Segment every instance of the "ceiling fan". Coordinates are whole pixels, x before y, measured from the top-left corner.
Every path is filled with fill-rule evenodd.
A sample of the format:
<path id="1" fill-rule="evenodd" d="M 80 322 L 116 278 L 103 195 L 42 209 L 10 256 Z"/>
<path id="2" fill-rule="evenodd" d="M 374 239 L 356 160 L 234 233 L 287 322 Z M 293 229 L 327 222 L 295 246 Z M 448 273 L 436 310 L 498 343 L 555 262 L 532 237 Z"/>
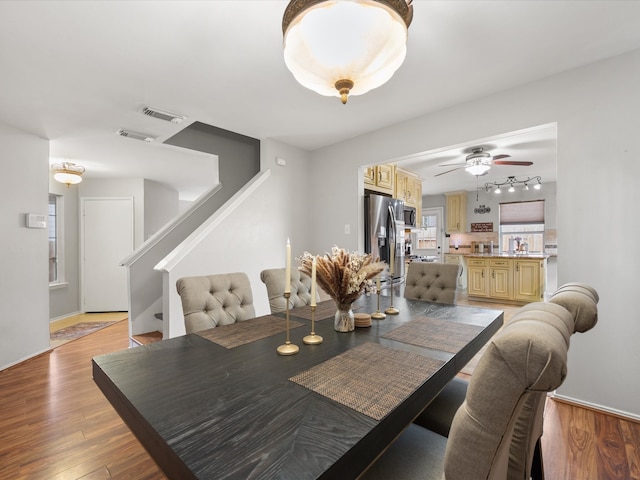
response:
<path id="1" fill-rule="evenodd" d="M 436 177 L 448 173 L 464 168 L 468 172 L 475 176 L 479 176 L 487 174 L 492 165 L 529 166 L 534 164 L 530 161 L 516 161 L 502 160 L 511 156 L 503 154 L 493 156 L 489 153 L 484 151 L 484 147 L 474 147 L 470 149 L 471 153 L 465 157 L 465 163 L 445 164 L 439 165 L 440 167 L 449 166 L 455 166 L 457 167 L 435 175 Z"/>

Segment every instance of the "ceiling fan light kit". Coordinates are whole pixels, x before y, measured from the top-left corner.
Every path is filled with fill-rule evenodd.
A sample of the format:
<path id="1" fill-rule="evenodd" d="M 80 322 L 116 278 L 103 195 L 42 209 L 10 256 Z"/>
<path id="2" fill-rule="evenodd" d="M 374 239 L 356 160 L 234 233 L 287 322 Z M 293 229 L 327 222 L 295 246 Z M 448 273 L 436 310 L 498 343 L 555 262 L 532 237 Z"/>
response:
<path id="1" fill-rule="evenodd" d="M 458 167 L 435 175 L 435 177 L 464 168 L 469 173 L 475 176 L 479 176 L 487 174 L 490 169 L 493 165 L 526 166 L 533 165 L 533 162 L 527 161 L 502 160 L 510 157 L 510 155 L 504 154 L 492 155 L 488 152 L 484 152 L 484 147 L 472 147 L 469 154 L 465 157 L 464 163 L 446 164 L 439 165 L 440 167 L 445 166 L 456 166 Z"/>
<path id="2" fill-rule="evenodd" d="M 300 84 L 322 95 L 340 97 L 343 104 L 347 103 L 349 95 L 361 95 L 386 83 L 404 62 L 408 29 L 413 17 L 412 0 L 356 0 L 348 1 L 326 0 L 291 0 L 285 10 L 282 22 L 285 64 Z"/>
<path id="3" fill-rule="evenodd" d="M 481 176 L 485 174 L 489 171 L 490 167 L 488 164 L 480 163 L 476 163 L 476 164 L 466 167 L 465 170 L 469 173 L 476 176 Z"/>

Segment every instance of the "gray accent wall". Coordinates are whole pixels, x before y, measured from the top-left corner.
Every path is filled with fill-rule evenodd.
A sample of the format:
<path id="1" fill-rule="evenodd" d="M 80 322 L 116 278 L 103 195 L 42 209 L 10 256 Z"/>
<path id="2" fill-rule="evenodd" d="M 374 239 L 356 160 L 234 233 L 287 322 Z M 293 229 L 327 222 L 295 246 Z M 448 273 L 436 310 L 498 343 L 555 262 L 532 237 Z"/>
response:
<path id="1" fill-rule="evenodd" d="M 49 193 L 63 196 L 63 232 L 64 258 L 63 271 L 64 283 L 50 288 L 49 293 L 49 319 L 56 319 L 80 312 L 80 300 L 79 296 L 80 286 L 79 259 L 79 204 L 78 185 L 68 187 L 54 180 L 50 171 L 49 176 Z"/>

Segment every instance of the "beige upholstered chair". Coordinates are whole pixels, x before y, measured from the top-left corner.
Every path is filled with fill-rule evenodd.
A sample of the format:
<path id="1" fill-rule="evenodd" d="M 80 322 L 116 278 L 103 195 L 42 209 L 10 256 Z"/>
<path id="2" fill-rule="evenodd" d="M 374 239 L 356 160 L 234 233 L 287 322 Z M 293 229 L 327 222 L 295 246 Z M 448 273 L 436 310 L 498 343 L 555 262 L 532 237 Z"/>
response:
<path id="1" fill-rule="evenodd" d="M 452 304 L 456 304 L 457 282 L 461 267 L 457 264 L 452 264 L 429 262 L 411 262 L 408 267 L 404 295 L 405 298 L 409 298 L 440 303 Z"/>
<path id="2" fill-rule="evenodd" d="M 176 286 L 181 299 L 185 323 L 186 332 L 189 333 L 246 320 L 255 317 L 255 312 L 251 287 L 248 276 L 244 273 L 230 273 L 205 276 L 184 277 L 177 280 Z"/>
<path id="3" fill-rule="evenodd" d="M 262 270 L 260 277 L 266 287 L 271 313 L 276 313 L 286 311 L 286 299 L 284 298 L 285 272 L 284 268 Z M 309 305 L 311 301 L 310 291 L 311 285 L 311 278 L 304 273 L 296 269 L 291 269 L 291 295 L 289 299 L 289 306 L 292 308 Z M 329 297 L 317 284 L 317 302 L 329 299 Z"/>
<path id="4" fill-rule="evenodd" d="M 455 414 L 448 438 L 415 424 L 410 425 L 364 475 L 363 479 L 432 479 L 463 480 L 475 479 L 528 480 L 534 449 L 538 439 L 546 393 L 559 387 L 565 378 L 568 347 L 571 334 L 579 323 L 585 329 L 592 327 L 598 318 L 589 302 L 577 315 L 559 304 L 540 302 L 523 307 L 490 341 L 470 381 L 464 402 Z M 582 304 L 573 297 L 572 305 Z"/>
<path id="5" fill-rule="evenodd" d="M 562 286 L 553 294 L 548 303 L 555 305 L 547 307 L 542 303 L 530 304 L 520 309 L 509 325 L 519 321 L 534 319 L 544 321 L 549 318 L 548 309 L 557 310 L 556 304 L 562 307 L 570 313 L 570 321 L 566 325 L 566 331 L 570 335 L 576 332 L 584 332 L 592 328 L 597 323 L 597 303 L 599 299 L 597 292 L 589 286 L 581 283 L 569 283 Z M 454 378 L 443 390 L 427 407 L 414 422 L 419 425 L 443 436 L 448 436 L 455 414 L 466 398 L 469 382 L 460 378 Z M 540 412 L 534 416 L 535 421 L 531 425 L 531 436 L 532 442 L 527 443 L 525 455 L 529 471 L 535 479 L 541 475 L 540 452 L 539 440 L 542 434 L 543 417 Z M 542 410 L 542 404 L 535 407 Z"/>

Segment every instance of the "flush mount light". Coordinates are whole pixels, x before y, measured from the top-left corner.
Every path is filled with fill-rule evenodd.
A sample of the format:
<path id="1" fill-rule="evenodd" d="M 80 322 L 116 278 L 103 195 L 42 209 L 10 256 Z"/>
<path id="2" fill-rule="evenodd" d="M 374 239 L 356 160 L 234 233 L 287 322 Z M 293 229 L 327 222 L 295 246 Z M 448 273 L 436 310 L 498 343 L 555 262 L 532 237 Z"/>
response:
<path id="1" fill-rule="evenodd" d="M 65 162 L 53 164 L 51 168 L 54 173 L 54 179 L 59 182 L 65 184 L 69 187 L 73 184 L 79 184 L 82 180 L 82 175 L 85 171 L 85 167 L 74 163 L 65 161 Z"/>
<path id="2" fill-rule="evenodd" d="M 489 182 L 485 183 L 485 189 L 487 192 L 491 189 L 495 188 L 494 193 L 498 194 L 502 193 L 500 187 L 503 186 L 508 185 L 508 192 L 515 192 L 515 186 L 520 184 L 524 184 L 523 190 L 529 190 L 528 183 L 533 181 L 537 181 L 533 188 L 537 190 L 541 189 L 541 176 L 529 177 L 522 180 L 517 179 L 515 176 L 510 176 L 503 182 Z"/>
<path id="3" fill-rule="evenodd" d="M 285 10 L 282 23 L 285 64 L 300 84 L 322 95 L 340 97 L 344 105 L 350 95 L 361 95 L 387 82 L 405 60 L 408 29 L 413 17 L 412 0 L 356 0 L 348 1 L 326 0 L 291 0 Z"/>

